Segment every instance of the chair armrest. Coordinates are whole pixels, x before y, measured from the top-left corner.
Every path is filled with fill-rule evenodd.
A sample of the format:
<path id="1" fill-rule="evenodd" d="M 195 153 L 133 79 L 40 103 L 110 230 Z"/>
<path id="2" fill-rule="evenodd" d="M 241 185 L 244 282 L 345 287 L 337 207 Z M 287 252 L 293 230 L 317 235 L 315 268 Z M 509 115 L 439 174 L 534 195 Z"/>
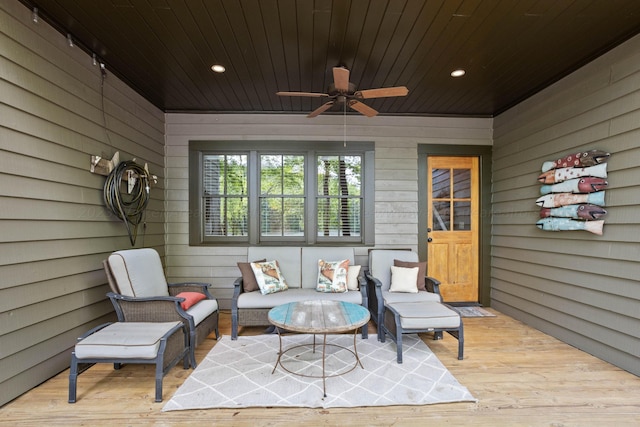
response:
<path id="1" fill-rule="evenodd" d="M 107 295 L 113 304 L 119 321 L 140 322 L 157 322 L 184 321 L 193 322 L 193 316 L 189 315 L 179 304 L 185 300 L 184 298 L 169 296 L 147 297 L 130 297 L 110 292 Z"/>
<path id="2" fill-rule="evenodd" d="M 428 292 L 431 292 L 436 294 L 441 295 L 440 290 L 440 286 L 441 282 L 434 278 L 429 276 L 425 276 L 425 285 Z"/>
<path id="3" fill-rule="evenodd" d="M 214 299 L 214 297 L 210 294 L 209 289 L 210 284 L 206 283 L 198 282 L 183 282 L 179 283 L 172 283 L 168 284 L 169 293 L 171 296 L 175 296 L 181 292 L 197 292 L 205 294 L 207 297 L 207 299 Z"/>
<path id="4" fill-rule="evenodd" d="M 359 290 L 360 290 L 363 300 L 363 306 L 368 307 L 369 298 L 368 297 L 368 284 L 367 280 L 363 271 L 361 271 L 357 278 Z"/>
<path id="5" fill-rule="evenodd" d="M 240 294 L 244 292 L 243 287 L 243 278 L 241 277 L 237 277 L 239 278 L 236 278 L 233 284 L 234 287 L 233 298 L 237 298 Z"/>

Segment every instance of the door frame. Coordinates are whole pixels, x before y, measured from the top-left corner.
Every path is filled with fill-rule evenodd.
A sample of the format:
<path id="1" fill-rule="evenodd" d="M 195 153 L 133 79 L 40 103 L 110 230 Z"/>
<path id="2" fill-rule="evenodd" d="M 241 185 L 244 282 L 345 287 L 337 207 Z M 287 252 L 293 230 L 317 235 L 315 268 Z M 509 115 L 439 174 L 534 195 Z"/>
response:
<path id="1" fill-rule="evenodd" d="M 486 307 L 490 306 L 491 298 L 490 262 L 491 222 L 491 184 L 492 146 L 444 145 L 418 144 L 418 151 L 418 251 L 420 259 L 428 260 L 426 243 L 428 238 L 426 229 L 428 210 L 428 192 L 427 183 L 428 177 L 427 160 L 429 156 L 460 156 L 471 157 L 475 156 L 479 158 L 479 207 L 480 211 L 479 220 L 479 240 L 478 244 L 479 268 L 478 287 L 479 303 Z"/>

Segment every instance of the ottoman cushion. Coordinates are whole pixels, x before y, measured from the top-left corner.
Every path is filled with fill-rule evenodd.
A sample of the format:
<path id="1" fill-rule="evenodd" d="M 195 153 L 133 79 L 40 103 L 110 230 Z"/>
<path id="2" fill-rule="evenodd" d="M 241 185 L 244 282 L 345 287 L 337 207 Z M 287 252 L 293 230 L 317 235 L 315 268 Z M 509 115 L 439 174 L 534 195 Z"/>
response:
<path id="1" fill-rule="evenodd" d="M 116 322 L 83 339 L 75 345 L 75 354 L 78 359 L 100 358 L 113 359 L 153 359 L 157 356 L 160 340 L 165 334 L 175 326 L 182 322 L 174 322 L 146 323 L 132 322 Z"/>
<path id="2" fill-rule="evenodd" d="M 441 303 L 433 301 L 421 301 L 419 302 L 406 302 L 389 304 L 389 306 L 399 313 L 401 321 L 401 325 L 403 329 L 418 329 L 441 328 L 457 328 L 460 324 L 460 317 L 458 313 L 452 310 Z"/>

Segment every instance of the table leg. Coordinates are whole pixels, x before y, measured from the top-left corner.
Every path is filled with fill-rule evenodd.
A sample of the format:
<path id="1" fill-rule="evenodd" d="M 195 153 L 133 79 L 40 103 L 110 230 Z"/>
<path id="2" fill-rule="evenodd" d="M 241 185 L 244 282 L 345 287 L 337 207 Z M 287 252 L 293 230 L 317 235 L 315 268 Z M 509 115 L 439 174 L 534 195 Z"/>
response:
<path id="1" fill-rule="evenodd" d="M 323 394 L 325 398 L 327 397 L 326 392 L 326 373 L 325 368 L 326 348 L 326 341 L 327 333 L 323 334 L 323 344 L 322 365 L 322 369 L 323 389 Z M 314 336 L 314 344 L 315 342 L 315 334 Z"/>
<path id="2" fill-rule="evenodd" d="M 280 332 L 280 329 L 276 327 L 277 333 L 278 331 L 279 342 L 279 346 L 278 357 L 274 366 L 273 371 L 272 369 L 272 374 L 274 373 L 277 367 L 280 362 L 282 354 L 283 354 L 282 347 L 282 336 Z"/>

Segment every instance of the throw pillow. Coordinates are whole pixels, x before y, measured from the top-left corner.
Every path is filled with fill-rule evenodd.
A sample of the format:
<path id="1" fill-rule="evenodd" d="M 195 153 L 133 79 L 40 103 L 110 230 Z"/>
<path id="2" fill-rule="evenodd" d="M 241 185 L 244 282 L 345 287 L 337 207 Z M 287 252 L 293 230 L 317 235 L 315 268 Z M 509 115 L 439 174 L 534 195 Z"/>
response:
<path id="1" fill-rule="evenodd" d="M 253 262 L 250 264 L 260 290 L 263 295 L 287 290 L 288 288 L 286 281 L 279 268 L 277 261 L 273 260 L 274 261 L 257 262 L 259 263 Z"/>
<path id="2" fill-rule="evenodd" d="M 419 267 L 417 279 L 417 287 L 419 291 L 427 291 L 425 284 L 425 279 L 427 267 L 427 261 L 421 262 L 408 262 L 394 259 L 394 266 L 409 268 Z"/>
<path id="3" fill-rule="evenodd" d="M 416 283 L 419 269 L 418 267 L 410 268 L 391 266 L 391 283 L 389 291 L 394 292 L 417 293 L 418 289 Z"/>
<path id="4" fill-rule="evenodd" d="M 256 280 L 255 275 L 251 267 L 250 262 L 238 262 L 237 264 L 242 276 L 243 280 L 243 292 L 249 292 L 256 291 L 260 289 Z M 265 259 L 257 260 L 252 262 L 258 263 L 267 261 Z"/>
<path id="5" fill-rule="evenodd" d="M 361 269 L 361 265 L 354 265 L 349 267 L 347 273 L 347 286 L 348 290 L 352 290 L 356 291 L 359 290 L 359 286 L 358 277 L 360 273 Z"/>
<path id="6" fill-rule="evenodd" d="M 189 308 L 193 306 L 197 303 L 207 298 L 205 294 L 197 292 L 181 292 L 176 295 L 176 297 L 185 298 L 185 301 L 181 302 L 181 306 L 184 310 L 188 310 Z"/>
<path id="7" fill-rule="evenodd" d="M 330 261 L 318 260 L 318 277 L 316 290 L 320 292 L 342 293 L 348 291 L 347 284 L 347 273 L 349 266 L 349 259 L 338 261 L 328 262 Z"/>

